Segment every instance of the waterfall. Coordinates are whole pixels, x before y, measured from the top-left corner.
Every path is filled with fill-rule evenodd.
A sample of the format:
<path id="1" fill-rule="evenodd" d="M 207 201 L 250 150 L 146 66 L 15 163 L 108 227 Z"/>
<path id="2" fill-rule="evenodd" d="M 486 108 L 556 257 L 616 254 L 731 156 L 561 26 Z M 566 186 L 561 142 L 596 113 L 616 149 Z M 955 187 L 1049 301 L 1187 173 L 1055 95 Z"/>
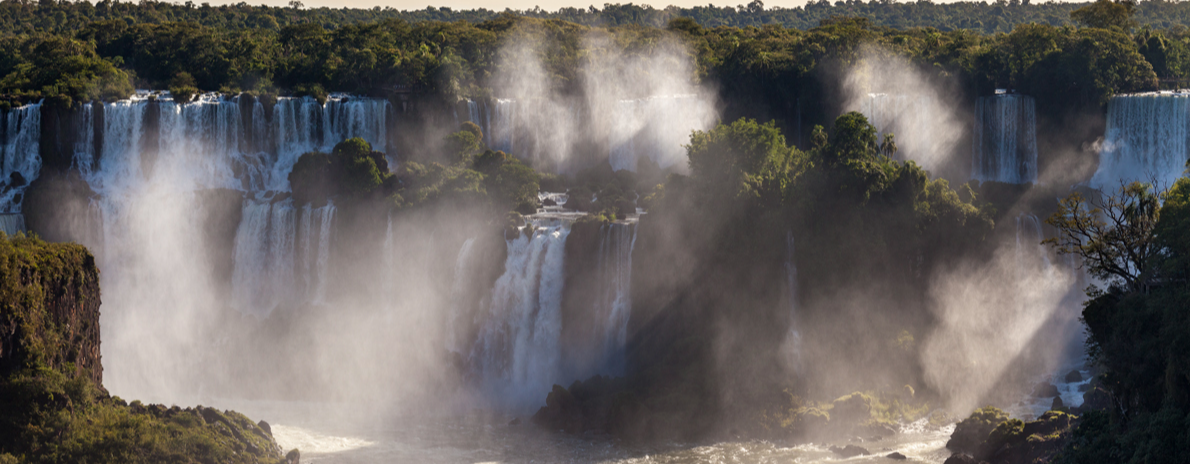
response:
<path id="1" fill-rule="evenodd" d="M 1019 268 L 1026 277 L 1033 276 L 1035 271 L 1040 271 L 1050 275 L 1054 271 L 1047 248 L 1041 243 L 1045 238 L 1040 219 L 1034 214 L 1025 213 L 1016 216 L 1016 251 Z"/>
<path id="2" fill-rule="evenodd" d="M 609 135 L 609 160 L 614 170 L 636 170 L 640 157 L 646 157 L 658 164 L 662 169 L 685 163 L 686 152 L 682 145 L 688 144 L 691 132 L 695 130 L 706 130 L 714 124 L 715 111 L 708 101 L 695 95 L 676 95 L 671 96 L 655 96 L 641 99 L 617 101 L 614 107 Z"/>
<path id="3" fill-rule="evenodd" d="M 790 314 L 790 324 L 788 333 L 782 345 L 782 352 L 785 356 L 787 365 L 796 372 L 801 370 L 801 336 L 798 327 L 798 277 L 795 256 L 795 243 L 792 231 L 787 231 L 786 251 L 784 264 L 789 302 Z"/>
<path id="4" fill-rule="evenodd" d="M 954 151 L 960 133 L 955 126 L 954 109 L 943 105 L 936 96 L 928 94 L 900 94 L 868 93 L 852 104 L 854 109 L 862 113 L 877 130 L 878 142 L 882 142 L 885 134 L 893 133 L 898 147 L 896 158 L 902 160 L 912 160 L 925 169 L 933 171 L 943 166 L 946 160 Z"/>
<path id="5" fill-rule="evenodd" d="M 976 101 L 972 178 L 982 181 L 993 181 L 1017 184 L 1033 183 L 1037 180 L 1037 155 L 1034 99 L 1029 96 L 1014 94 L 999 94 L 994 96 L 981 97 Z"/>
<path id="6" fill-rule="evenodd" d="M 1170 186 L 1185 171 L 1188 152 L 1188 127 L 1190 120 L 1190 95 L 1163 93 L 1115 96 L 1111 99 L 1108 106 L 1107 127 L 1100 153 L 1099 168 L 1089 183 L 1094 188 L 1110 190 L 1118 188 L 1121 181 L 1157 182 L 1161 188 Z"/>
<path id="7" fill-rule="evenodd" d="M 22 214 L 18 213 L 4 213 L 0 215 L 0 230 L 9 236 L 15 235 L 26 230 L 25 229 L 24 218 Z"/>
<path id="8" fill-rule="evenodd" d="M 374 150 L 384 152 L 387 146 L 386 117 L 389 104 L 386 100 L 349 97 L 341 94 L 332 94 L 323 106 L 310 96 L 295 98 L 280 98 L 272 111 L 277 141 L 277 158 L 264 189 L 283 191 L 289 191 L 287 175 L 302 154 L 314 151 L 330 152 L 337 143 L 349 138 L 360 137 L 369 142 Z"/>
<path id="9" fill-rule="evenodd" d="M 452 352 L 461 353 L 465 350 L 461 335 L 458 334 L 460 321 L 468 312 L 467 293 L 474 284 L 472 278 L 475 237 L 466 240 L 460 249 L 456 260 L 449 300 L 450 307 L 448 320 L 446 348 Z M 391 235 L 391 217 L 389 230 Z"/>
<path id="10" fill-rule="evenodd" d="M 508 250 L 504 274 L 496 281 L 486 319 L 481 325 L 479 335 L 470 355 L 471 361 L 478 371 L 488 392 L 496 397 L 526 408 L 539 404 L 552 384 L 561 382 L 560 373 L 559 337 L 561 330 L 561 306 L 564 271 L 565 242 L 569 232 L 569 224 L 540 226 L 534 221 L 524 227 L 532 229 L 531 238 L 519 233 L 516 238 L 506 240 Z"/>
<path id="11" fill-rule="evenodd" d="M 22 106 L 6 111 L 0 112 L 0 180 L 0 213 L 20 213 L 24 193 L 30 183 L 38 177 L 42 162 L 39 151 L 41 111 L 41 103 Z"/>
<path id="12" fill-rule="evenodd" d="M 332 204 L 317 208 L 307 205 L 295 209 L 292 199 L 276 202 L 249 199 L 244 201 L 243 216 L 235 236 L 232 305 L 242 312 L 265 318 L 277 307 L 300 304 L 304 302 L 320 303 L 324 300 L 329 256 L 329 243 L 335 208 Z"/>
<path id="13" fill-rule="evenodd" d="M 601 237 L 598 267 L 599 290 L 594 310 L 599 314 L 605 314 L 602 362 L 597 365 L 602 367 L 602 374 L 618 375 L 623 373 L 625 368 L 624 350 L 627 339 L 627 327 L 631 309 L 631 297 L 630 293 L 632 257 L 636 239 L 637 224 L 623 223 L 610 223 L 601 227 Z"/>
<path id="14" fill-rule="evenodd" d="M 94 154 L 93 104 L 84 104 L 80 111 L 80 136 L 74 150 L 74 162 L 84 179 L 99 196 L 94 208 L 103 227 L 101 238 L 121 245 L 88 244 L 107 253 L 99 254 L 118 263 L 133 250 L 128 229 L 137 226 L 125 215 L 151 191 L 182 193 L 221 188 L 245 191 L 240 225 L 236 229 L 233 266 L 233 306 L 262 317 L 279 305 L 324 301 L 335 207 L 332 203 L 319 208 L 292 205 L 292 199 L 274 203 L 268 191 L 288 191 L 288 174 L 299 155 L 311 150 L 330 150 L 339 140 L 361 136 L 382 150 L 388 145 L 385 122 L 388 101 L 335 95 L 323 106 L 311 98 L 281 98 L 273 109 L 272 122 L 265 118 L 265 107 L 257 100 L 248 113 L 242 113 L 238 100 L 207 93 L 191 103 L 179 104 L 165 98 L 152 103 L 144 94 L 128 100 L 103 103 L 102 147 Z M 35 155 L 37 136 L 31 138 Z M 10 127 L 18 118 L 7 118 Z M 11 152 L 6 138 L 5 155 Z"/>
<path id="15" fill-rule="evenodd" d="M 490 140 L 490 144 L 493 150 L 502 151 L 510 154 L 514 152 L 515 146 L 515 133 L 516 127 L 515 123 L 516 101 L 509 99 L 497 99 L 495 107 L 495 120 L 490 123 L 492 134 Z"/>
<path id="16" fill-rule="evenodd" d="M 239 107 L 236 102 L 222 99 L 215 95 L 207 94 L 188 104 L 179 104 L 172 101 L 158 102 L 160 108 L 158 125 L 159 129 L 156 169 L 169 173 L 169 179 L 184 180 L 192 184 L 180 186 L 183 190 L 195 190 L 207 188 L 238 188 L 243 186 L 234 173 L 233 164 L 239 158 L 241 140 L 244 134 Z"/>

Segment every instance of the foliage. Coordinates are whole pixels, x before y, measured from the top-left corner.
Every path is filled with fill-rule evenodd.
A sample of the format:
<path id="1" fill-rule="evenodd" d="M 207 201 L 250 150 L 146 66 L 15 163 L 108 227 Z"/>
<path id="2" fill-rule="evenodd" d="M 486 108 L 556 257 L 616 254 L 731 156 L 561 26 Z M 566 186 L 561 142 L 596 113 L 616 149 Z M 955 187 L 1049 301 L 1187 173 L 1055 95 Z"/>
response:
<path id="1" fill-rule="evenodd" d="M 1071 20 L 1080 25 L 1087 27 L 1107 29 L 1115 28 L 1121 30 L 1126 31 L 1136 24 L 1131 19 L 1136 3 L 1130 0 L 1097 0 L 1089 5 L 1076 9 L 1070 13 Z"/>
<path id="2" fill-rule="evenodd" d="M 388 172 L 388 165 L 383 153 L 374 151 L 367 141 L 358 137 L 345 140 L 334 147 L 331 154 L 316 152 L 305 153 L 301 156 L 288 176 L 293 196 L 299 204 L 308 202 L 323 203 L 327 198 L 339 195 L 361 197 L 371 194 L 381 188 L 393 175 Z"/>
<path id="3" fill-rule="evenodd" d="M 1155 193 L 1149 185 L 1133 183 L 1090 203 L 1077 193 L 1062 201 L 1060 209 L 1050 220 L 1062 234 L 1049 243 L 1063 253 L 1075 253 L 1092 274 L 1109 282 L 1105 289 L 1090 287 L 1082 318 L 1088 329 L 1087 345 L 1090 355 L 1105 369 L 1102 378 L 1111 406 L 1108 411 L 1085 413 L 1061 459 L 1073 462 L 1186 462 L 1187 410 L 1190 406 L 1190 339 L 1190 318 L 1184 310 L 1190 303 L 1190 286 L 1186 279 L 1190 254 L 1186 232 L 1190 219 L 1190 178 L 1181 178 L 1167 191 Z"/>
<path id="4" fill-rule="evenodd" d="M 1046 222 L 1059 230 L 1059 236 L 1047 239 L 1045 243 L 1053 245 L 1061 254 L 1073 254 L 1079 257 L 1093 276 L 1115 286 L 1132 291 L 1147 291 L 1157 280 L 1154 266 L 1160 250 L 1154 234 L 1158 223 L 1161 195 L 1153 192 L 1151 186 L 1137 181 L 1120 187 L 1115 195 L 1106 196 L 1100 200 L 1088 202 L 1081 194 L 1076 192 L 1060 202 L 1058 209 Z"/>

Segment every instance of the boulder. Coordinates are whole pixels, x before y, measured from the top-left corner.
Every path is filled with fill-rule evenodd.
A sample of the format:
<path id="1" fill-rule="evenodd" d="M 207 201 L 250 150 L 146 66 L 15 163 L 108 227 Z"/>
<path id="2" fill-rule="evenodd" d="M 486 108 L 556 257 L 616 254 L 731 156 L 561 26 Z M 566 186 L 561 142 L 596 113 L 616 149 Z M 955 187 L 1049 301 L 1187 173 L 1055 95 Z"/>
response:
<path id="1" fill-rule="evenodd" d="M 1061 397 L 1059 395 L 1058 397 L 1054 397 L 1053 402 L 1051 406 L 1051 410 L 1055 410 L 1060 409 L 1065 407 L 1065 405 Z"/>
<path id="2" fill-rule="evenodd" d="M 975 454 L 979 452 L 981 446 L 991 432 L 1001 423 L 1009 419 L 1007 413 L 995 407 L 989 406 L 975 411 L 972 415 L 957 424 L 951 438 L 946 444 L 946 448 L 957 453 Z"/>
<path id="3" fill-rule="evenodd" d="M 296 464 L 300 463 L 300 454 L 299 450 L 295 448 L 288 452 L 285 457 L 287 463 L 292 464 Z"/>
<path id="4" fill-rule="evenodd" d="M 957 453 L 952 455 L 944 461 L 944 464 L 975 464 L 979 463 L 971 455 L 963 453 Z"/>
<path id="5" fill-rule="evenodd" d="M 1078 409 L 1083 412 L 1095 410 L 1108 410 L 1112 408 L 1112 401 L 1110 395 L 1101 387 L 1096 386 L 1085 393 L 1083 397 L 1083 403 Z"/>
<path id="6" fill-rule="evenodd" d="M 866 449 L 862 447 L 854 445 L 848 445 L 844 447 L 831 446 L 829 450 L 842 458 L 849 458 L 862 455 L 870 455 L 870 452 Z"/>
<path id="7" fill-rule="evenodd" d="M 1035 386 L 1033 392 L 1033 396 L 1039 398 L 1050 398 L 1059 396 L 1060 393 L 1057 387 L 1051 383 L 1047 382 L 1042 382 Z"/>
<path id="8" fill-rule="evenodd" d="M 1081 374 L 1078 370 L 1073 370 L 1065 375 L 1064 380 L 1067 383 L 1073 383 L 1080 382 L 1084 379 Z"/>
<path id="9" fill-rule="evenodd" d="M 907 458 L 906 456 L 898 452 L 895 451 L 885 456 L 887 458 L 895 460 L 906 460 Z"/>
<path id="10" fill-rule="evenodd" d="M 260 427 L 259 428 L 269 435 L 271 438 L 272 434 L 271 427 L 266 421 L 262 420 L 256 424 Z"/>
<path id="11" fill-rule="evenodd" d="M 519 418 L 515 418 L 509 422 L 509 426 L 517 426 L 521 424 L 521 419 Z"/>

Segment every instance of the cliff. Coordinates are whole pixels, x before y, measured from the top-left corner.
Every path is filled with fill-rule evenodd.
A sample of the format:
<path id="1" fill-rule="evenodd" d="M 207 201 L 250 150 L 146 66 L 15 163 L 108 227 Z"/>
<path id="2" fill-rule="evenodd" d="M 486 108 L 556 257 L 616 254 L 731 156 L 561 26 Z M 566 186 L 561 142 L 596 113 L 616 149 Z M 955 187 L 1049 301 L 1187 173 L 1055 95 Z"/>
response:
<path id="1" fill-rule="evenodd" d="M 0 463 L 28 462 L 221 463 L 275 463 L 287 460 L 272 437 L 268 423 L 255 423 L 238 413 L 201 407 L 184 409 L 124 401 L 108 395 L 102 385 L 99 272 L 92 254 L 80 245 L 48 243 L 37 238 L 21 235 L 10 238 L 0 234 Z"/>

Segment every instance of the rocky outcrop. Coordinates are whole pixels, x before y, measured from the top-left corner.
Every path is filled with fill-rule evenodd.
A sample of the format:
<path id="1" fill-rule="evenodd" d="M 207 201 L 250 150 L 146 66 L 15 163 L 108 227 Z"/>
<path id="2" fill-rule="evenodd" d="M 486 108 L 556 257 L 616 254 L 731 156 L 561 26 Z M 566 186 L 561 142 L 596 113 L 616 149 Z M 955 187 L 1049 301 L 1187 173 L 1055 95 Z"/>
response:
<path id="1" fill-rule="evenodd" d="M 1036 420 L 1028 422 L 1010 418 L 1002 411 L 993 407 L 986 407 L 975 412 L 971 417 L 959 423 L 946 447 L 956 453 L 945 463 L 1049 463 L 1068 441 L 1072 430 L 1076 425 L 1078 417 L 1059 411 L 1049 411 Z M 988 426 L 994 423 L 994 427 L 989 430 Z"/>
<path id="2" fill-rule="evenodd" d="M 97 386 L 102 384 L 102 370 L 100 347 L 99 312 L 100 303 L 99 278 L 94 258 L 84 247 L 74 244 L 52 244 L 33 238 L 17 238 L 0 241 L 0 377 L 7 377 L 19 371 L 43 368 L 61 372 L 68 376 L 84 378 Z"/>
<path id="3" fill-rule="evenodd" d="M 0 238 L 0 463 L 41 462 L 70 463 L 112 462 L 207 463 L 277 463 L 285 460 L 266 422 L 255 423 L 239 413 L 202 407 L 182 409 L 176 406 L 129 404 L 103 390 L 100 344 L 100 304 L 99 273 L 92 255 L 81 245 L 48 243 L 34 237 Z"/>

